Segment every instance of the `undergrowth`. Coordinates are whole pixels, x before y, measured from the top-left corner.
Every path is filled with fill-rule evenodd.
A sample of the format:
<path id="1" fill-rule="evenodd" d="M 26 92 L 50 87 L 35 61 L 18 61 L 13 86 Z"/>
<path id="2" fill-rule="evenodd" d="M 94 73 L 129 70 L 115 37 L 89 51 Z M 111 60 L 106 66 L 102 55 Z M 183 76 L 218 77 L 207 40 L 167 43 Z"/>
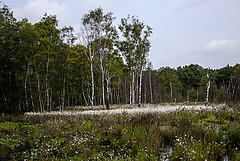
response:
<path id="1" fill-rule="evenodd" d="M 229 160 L 236 160 L 240 159 L 240 112 L 236 109 L 223 108 L 212 110 L 188 110 L 180 109 L 166 113 L 146 113 L 130 115 L 125 113 L 114 115 L 76 115 L 72 116 L 56 115 L 42 115 L 26 116 L 22 115 L 16 116 L 1 116 L 0 131 L 0 160 L 162 160 L 166 159 L 171 160 L 221 160 L 226 157 Z"/>

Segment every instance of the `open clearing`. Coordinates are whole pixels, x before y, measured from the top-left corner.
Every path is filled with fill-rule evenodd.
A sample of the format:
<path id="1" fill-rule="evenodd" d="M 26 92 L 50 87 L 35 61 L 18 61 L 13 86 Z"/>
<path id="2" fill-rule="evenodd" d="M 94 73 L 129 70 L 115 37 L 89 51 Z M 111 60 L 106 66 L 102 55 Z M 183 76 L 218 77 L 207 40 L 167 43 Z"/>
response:
<path id="1" fill-rule="evenodd" d="M 55 111 L 42 113 L 36 112 L 28 112 L 24 114 L 27 115 L 99 115 L 106 114 L 110 115 L 119 114 L 125 113 L 123 114 L 132 114 L 151 113 L 158 113 L 174 111 L 178 109 L 183 109 L 181 110 L 188 109 L 200 110 L 204 109 L 211 110 L 220 107 L 222 107 L 222 105 L 219 105 L 215 107 L 213 106 L 198 105 L 196 106 L 185 106 L 177 105 L 173 106 L 169 105 L 165 106 L 155 105 L 145 105 L 144 107 L 138 108 L 128 109 L 130 108 L 121 108 L 106 110 L 100 110 L 97 108 L 95 108 L 99 110 L 92 110 L 76 111 L 62 111 L 64 112 Z M 84 109 L 84 108 L 85 107 L 81 108 Z"/>

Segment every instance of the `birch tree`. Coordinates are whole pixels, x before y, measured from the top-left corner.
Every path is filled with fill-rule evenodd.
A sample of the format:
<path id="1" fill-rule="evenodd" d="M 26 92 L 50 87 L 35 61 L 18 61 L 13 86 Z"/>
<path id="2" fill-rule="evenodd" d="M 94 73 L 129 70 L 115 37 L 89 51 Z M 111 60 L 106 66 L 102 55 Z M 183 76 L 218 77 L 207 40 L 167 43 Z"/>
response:
<path id="1" fill-rule="evenodd" d="M 152 32 L 152 28 L 149 27 L 151 26 L 145 26 L 144 24 L 144 27 L 142 31 L 140 32 L 144 32 L 139 36 L 138 45 L 138 50 L 140 57 L 139 62 L 140 70 L 139 77 L 140 75 L 139 82 L 139 89 L 138 102 L 138 106 L 139 108 L 141 104 L 142 90 L 142 81 L 143 71 L 146 65 L 147 61 L 148 53 L 150 50 L 151 45 L 150 44 L 149 37 L 151 36 Z"/>
<path id="2" fill-rule="evenodd" d="M 93 60 L 98 58 L 99 62 L 98 64 L 100 69 L 101 74 L 102 94 L 102 100 L 104 110 L 105 108 L 105 81 L 106 69 L 105 65 L 108 60 L 107 59 L 107 55 L 111 54 L 111 50 L 112 50 L 109 45 L 113 40 L 114 42 L 117 37 L 118 37 L 116 29 L 113 25 L 113 22 L 115 18 L 111 12 L 105 14 L 101 8 L 96 8 L 98 9 L 92 10 L 87 14 L 85 14 L 82 20 L 82 41 L 87 48 L 89 53 L 87 54 L 90 64 L 91 68 L 92 90 L 91 105 L 93 109 L 94 101 L 93 103 L 94 97 L 94 85 L 95 87 L 93 74 L 94 70 L 94 65 Z"/>
<path id="3" fill-rule="evenodd" d="M 43 103 L 42 104 L 43 106 L 41 112 L 43 112 L 46 110 L 51 110 L 52 102 L 51 103 L 52 97 L 51 92 L 52 76 L 53 76 L 51 72 L 53 71 L 52 68 L 54 64 L 54 56 L 56 53 L 56 49 L 58 45 L 60 42 L 60 31 L 61 30 L 57 29 L 58 23 L 56 16 L 54 16 L 45 14 L 44 16 L 39 23 L 35 24 L 36 29 L 39 35 L 38 34 L 38 39 L 39 51 L 36 55 L 36 59 L 38 60 L 38 64 L 34 64 L 39 66 L 37 67 L 36 65 L 36 71 L 40 73 L 39 74 L 37 73 L 38 77 L 38 83 L 40 86 L 40 81 L 42 81 L 42 86 L 44 91 L 41 91 L 44 95 L 44 100 L 38 100 Z M 42 80 L 39 80 L 41 78 L 38 76 L 42 76 Z M 46 109 L 44 109 L 44 106 L 46 106 Z M 41 95 L 41 92 L 38 93 Z"/>
<path id="4" fill-rule="evenodd" d="M 114 63 L 112 57 L 114 53 L 114 46 L 113 48 L 114 43 L 118 37 L 117 31 L 115 27 L 113 26 L 113 22 L 115 19 L 115 17 L 113 17 L 113 14 L 109 12 L 109 13 L 104 14 L 102 9 L 100 8 L 99 8 L 96 10 L 102 14 L 97 14 L 101 16 L 102 16 L 102 20 L 100 23 L 100 31 L 99 38 L 97 41 L 97 43 L 99 47 L 98 53 L 99 63 L 98 63 L 100 67 L 102 80 L 102 96 L 103 108 L 106 109 L 105 104 L 105 81 L 106 79 L 107 97 L 107 109 L 109 109 L 109 82 L 112 77 L 114 77 L 114 75 L 110 74 L 109 69 L 110 66 L 108 65 Z"/>
<path id="5" fill-rule="evenodd" d="M 96 41 L 98 38 L 99 40 L 99 28 L 100 30 L 99 24 L 101 20 L 100 20 L 95 11 L 91 10 L 89 13 L 84 15 L 82 19 L 82 26 L 80 36 L 80 41 L 84 47 L 85 45 L 87 49 L 87 52 L 85 49 L 85 54 L 87 57 L 90 64 L 91 82 L 91 97 L 89 97 L 90 99 L 91 107 L 93 110 L 94 106 L 94 92 L 95 88 L 94 77 L 94 66 L 93 62 L 96 56 L 97 48 L 96 44 L 93 42 Z"/>
<path id="6" fill-rule="evenodd" d="M 206 101 L 205 105 L 208 106 L 209 104 L 209 94 L 211 82 L 211 79 L 209 78 L 211 78 L 209 73 L 207 70 L 207 75 L 208 81 L 206 87 L 207 85 L 206 96 Z"/>
<path id="7" fill-rule="evenodd" d="M 132 109 L 135 102 L 135 92 L 136 92 L 135 88 L 136 84 L 135 83 L 136 72 L 139 72 L 140 79 L 139 83 L 141 84 L 137 85 L 139 87 L 138 92 L 139 103 L 141 103 L 141 99 L 142 77 L 142 73 L 143 69 L 146 64 L 146 60 L 150 49 L 150 42 L 148 39 L 152 33 L 152 29 L 148 26 L 144 25 L 144 23 L 139 21 L 140 20 L 133 16 L 132 17 L 128 16 L 127 18 L 122 18 L 121 20 L 121 24 L 119 28 L 122 33 L 123 38 L 124 36 L 124 40 L 119 43 L 119 48 L 122 53 L 123 56 L 130 72 L 131 83 L 130 84 L 130 104 Z"/>
<path id="8" fill-rule="evenodd" d="M 150 60 L 147 65 L 148 71 L 148 78 L 149 84 L 150 98 L 150 103 L 153 103 L 153 97 L 152 82 L 152 72 L 153 68 L 152 63 Z"/>

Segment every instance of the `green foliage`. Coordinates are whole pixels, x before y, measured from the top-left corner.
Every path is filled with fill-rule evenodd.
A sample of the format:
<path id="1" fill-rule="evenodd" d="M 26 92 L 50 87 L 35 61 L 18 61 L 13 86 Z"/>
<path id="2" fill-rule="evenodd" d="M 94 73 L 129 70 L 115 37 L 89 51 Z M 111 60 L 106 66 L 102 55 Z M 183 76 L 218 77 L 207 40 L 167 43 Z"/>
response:
<path id="1" fill-rule="evenodd" d="M 14 118 L 16 122 L 10 121 L 0 122 L 0 146 L 1 150 L 0 157 L 3 160 L 22 160 L 26 159 L 31 160 L 110 160 L 158 160 L 163 158 L 173 160 L 220 160 L 226 157 L 231 160 L 239 159 L 239 121 L 240 121 L 238 112 L 234 109 L 224 108 L 216 110 L 203 110 L 199 111 L 193 110 L 178 110 L 167 113 L 147 113 L 130 115 L 125 113 L 113 115 L 71 115 L 73 116 L 56 115 L 18 116 L 18 119 Z M 8 121 L 10 117 L 5 116 L 5 117 Z"/>
<path id="2" fill-rule="evenodd" d="M 107 104 L 113 104 L 130 103 L 130 93 L 134 101 L 138 101 L 148 103 L 164 103 L 168 102 L 172 103 L 181 102 L 204 102 L 206 99 L 206 86 L 208 79 L 206 75 L 209 71 L 211 84 L 209 94 L 209 99 L 211 103 L 223 103 L 234 104 L 240 100 L 240 79 L 240 65 L 230 66 L 215 70 L 205 69 L 197 64 L 193 64 L 175 69 L 167 67 L 162 67 L 155 71 L 151 68 L 145 69 L 148 55 L 151 45 L 149 38 L 152 33 L 152 28 L 142 22 L 136 17 L 128 17 L 122 19 L 118 28 L 123 37 L 123 41 L 118 41 L 119 35 L 117 31 L 117 27 L 112 24 L 115 18 L 111 12 L 106 13 L 100 8 L 93 10 L 83 16 L 82 21 L 82 45 L 75 43 L 74 29 L 70 26 L 59 29 L 57 16 L 44 14 L 38 23 L 32 24 L 25 18 L 18 22 L 11 9 L 6 6 L 1 4 L 0 11 L 0 90 L 0 112 L 11 113 L 30 111 L 41 111 L 64 110 L 66 106 L 89 106 L 90 102 L 94 100 L 96 105 L 103 104 L 102 100 L 106 99 Z M 94 95 L 92 100 L 90 96 L 91 91 Z M 135 95 L 139 95 L 139 99 L 134 99 Z M 90 80 L 94 80 L 93 85 Z"/>

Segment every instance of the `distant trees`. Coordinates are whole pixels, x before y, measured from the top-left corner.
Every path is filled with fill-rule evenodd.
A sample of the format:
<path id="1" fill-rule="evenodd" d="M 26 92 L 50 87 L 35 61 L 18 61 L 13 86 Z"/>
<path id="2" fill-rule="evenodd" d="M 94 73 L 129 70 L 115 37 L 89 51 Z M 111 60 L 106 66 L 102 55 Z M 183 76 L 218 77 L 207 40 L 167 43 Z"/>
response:
<path id="1" fill-rule="evenodd" d="M 160 89 L 159 93 L 161 93 L 160 102 L 172 102 L 172 100 L 176 98 L 177 101 L 206 102 L 216 102 L 216 103 L 228 101 L 239 101 L 239 97 L 235 97 L 237 95 L 239 96 L 239 76 L 238 78 L 239 70 L 239 63 L 232 67 L 228 65 L 228 66 L 217 70 L 207 69 L 195 64 L 188 65 L 190 66 L 179 67 L 176 69 L 168 68 L 170 67 L 160 68 L 156 73 L 156 78 L 158 83 L 158 87 L 153 87 Z"/>
<path id="2" fill-rule="evenodd" d="M 100 8 L 91 11 L 83 16 L 82 21 L 80 37 L 80 45 L 75 42 L 74 30 L 71 26 L 67 27 L 59 28 L 57 17 L 45 14 L 40 21 L 34 24 L 29 23 L 27 19 L 22 19 L 20 22 L 15 19 L 11 10 L 6 6 L 0 7 L 0 112 L 11 112 L 38 111 L 42 112 L 54 110 L 64 111 L 66 106 L 88 106 L 103 105 L 103 108 L 109 109 L 111 104 L 131 104 L 132 108 L 136 103 L 140 107 L 141 103 L 180 102 L 184 101 L 199 102 L 205 102 L 208 93 L 208 102 L 221 102 L 240 101 L 240 65 L 230 66 L 215 70 L 209 69 L 205 69 L 199 65 L 193 64 L 175 69 L 168 67 L 164 67 L 154 70 L 150 60 L 147 60 L 151 45 L 149 39 L 152 33 L 152 28 L 141 22 L 138 18 L 129 16 L 122 19 L 118 30 L 113 23 L 115 19 L 112 13 L 106 13 Z M 211 87 L 206 85 L 211 83 Z"/>

